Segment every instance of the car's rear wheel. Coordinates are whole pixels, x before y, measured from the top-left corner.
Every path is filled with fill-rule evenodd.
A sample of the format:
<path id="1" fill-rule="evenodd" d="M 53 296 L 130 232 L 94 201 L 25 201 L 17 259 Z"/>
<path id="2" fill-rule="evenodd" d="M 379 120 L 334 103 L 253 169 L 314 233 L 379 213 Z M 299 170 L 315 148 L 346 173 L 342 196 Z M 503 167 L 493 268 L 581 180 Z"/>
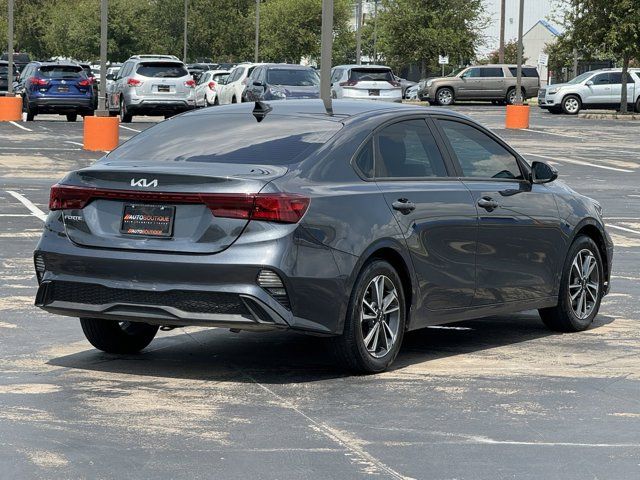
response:
<path id="1" fill-rule="evenodd" d="M 121 322 L 106 320 L 87 318 L 81 318 L 80 320 L 83 331 L 88 341 L 96 348 L 105 352 L 123 354 L 132 353 L 136 353 L 147 347 L 154 338 L 158 330 L 159 326 L 136 322 Z"/>
<path id="2" fill-rule="evenodd" d="M 23 103 L 23 110 L 26 114 L 26 121 L 33 121 L 35 117 L 36 113 L 34 109 L 31 108 L 26 98 L 24 98 Z"/>
<path id="3" fill-rule="evenodd" d="M 638 113 L 640 113 L 640 97 L 639 97 L 636 102 L 635 105 L 635 111 Z"/>
<path id="4" fill-rule="evenodd" d="M 233 96 L 232 99 L 231 103 L 233 104 L 237 103 L 237 100 L 235 96 Z"/>
<path id="5" fill-rule="evenodd" d="M 516 90 L 516 88 L 510 88 L 507 93 L 506 98 L 505 96 L 505 101 L 508 105 L 512 105 L 515 104 L 517 95 Z M 525 98 L 525 92 L 524 88 L 521 87 L 522 96 L 523 102 Z"/>
<path id="6" fill-rule="evenodd" d="M 568 95 L 563 99 L 561 104 L 563 112 L 570 115 L 574 115 L 578 114 L 581 108 L 581 103 L 580 98 L 575 95 Z"/>
<path id="7" fill-rule="evenodd" d="M 133 116 L 129 112 L 126 106 L 126 103 L 121 98 L 120 103 L 120 121 L 123 123 L 131 123 Z"/>
<path id="8" fill-rule="evenodd" d="M 70 114 L 66 114 L 66 118 L 68 122 L 74 122 L 76 121 L 78 116 L 77 113 L 74 113 Z"/>
<path id="9" fill-rule="evenodd" d="M 450 105 L 454 103 L 454 94 L 452 88 L 444 87 L 439 89 L 436 93 L 436 100 L 439 105 L 446 106 Z"/>
<path id="10" fill-rule="evenodd" d="M 573 243 L 570 248 L 564 265 L 560 288 L 558 306 L 538 310 L 545 325 L 552 330 L 563 332 L 575 332 L 585 330 L 590 326 L 598 312 L 602 296 L 604 275 L 603 264 L 599 249 L 593 240 L 581 234 Z"/>
<path id="11" fill-rule="evenodd" d="M 389 367 L 398 354 L 403 338 L 406 320 L 406 311 L 405 298 L 401 280 L 397 272 L 387 261 L 376 260 L 367 264 L 359 275 L 352 292 L 348 308 L 343 334 L 333 339 L 336 355 L 339 361 L 350 370 L 365 373 L 374 373 L 383 371 Z"/>

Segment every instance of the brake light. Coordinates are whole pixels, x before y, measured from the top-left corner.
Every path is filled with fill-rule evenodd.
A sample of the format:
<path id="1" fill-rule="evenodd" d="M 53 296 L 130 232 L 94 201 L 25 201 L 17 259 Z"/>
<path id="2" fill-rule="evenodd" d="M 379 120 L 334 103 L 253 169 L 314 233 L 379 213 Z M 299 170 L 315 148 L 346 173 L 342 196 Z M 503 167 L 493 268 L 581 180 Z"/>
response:
<path id="1" fill-rule="evenodd" d="M 88 78 L 78 82 L 78 85 L 81 86 L 90 86 L 93 84 L 93 80 L 92 78 Z"/>
<path id="2" fill-rule="evenodd" d="M 297 223 L 304 215 L 310 203 L 310 199 L 301 195 L 284 193 L 262 194 L 220 194 L 198 193 L 150 192 L 140 191 L 103 189 L 55 184 L 51 189 L 49 207 L 51 211 L 66 209 L 82 209 L 94 199 L 127 200 L 134 201 L 175 203 L 186 204 L 205 204 L 215 217 L 266 221 L 282 223 Z"/>
<path id="3" fill-rule="evenodd" d="M 357 85 L 358 81 L 356 80 L 347 80 L 349 81 L 339 83 L 341 84 L 339 85 L 343 87 L 348 86 L 353 86 Z"/>
<path id="4" fill-rule="evenodd" d="M 143 82 L 137 79 L 133 78 L 129 78 L 127 81 L 127 85 L 131 87 L 137 87 L 142 85 L 143 83 Z"/>
<path id="5" fill-rule="evenodd" d="M 209 89 L 214 90 L 216 86 L 216 82 L 214 81 L 212 81 L 208 83 L 208 85 Z"/>
<path id="6" fill-rule="evenodd" d="M 49 84 L 49 81 L 47 80 L 36 77 L 31 77 L 30 80 L 29 80 L 32 85 L 41 86 L 45 86 Z"/>
<path id="7" fill-rule="evenodd" d="M 194 88 L 196 84 L 195 80 L 191 79 L 184 82 L 184 85 L 190 88 Z"/>

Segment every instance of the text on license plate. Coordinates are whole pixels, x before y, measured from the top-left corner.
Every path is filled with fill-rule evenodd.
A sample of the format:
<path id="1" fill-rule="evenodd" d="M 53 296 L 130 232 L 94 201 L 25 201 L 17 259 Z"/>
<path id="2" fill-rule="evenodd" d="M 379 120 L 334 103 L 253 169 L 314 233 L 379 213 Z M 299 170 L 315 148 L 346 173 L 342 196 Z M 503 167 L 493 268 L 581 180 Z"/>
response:
<path id="1" fill-rule="evenodd" d="M 175 214 L 175 206 L 153 205 L 140 205 L 126 204 L 123 209 L 123 213 L 120 232 L 125 234 L 158 237 L 171 237 L 173 233 L 173 226 Z"/>

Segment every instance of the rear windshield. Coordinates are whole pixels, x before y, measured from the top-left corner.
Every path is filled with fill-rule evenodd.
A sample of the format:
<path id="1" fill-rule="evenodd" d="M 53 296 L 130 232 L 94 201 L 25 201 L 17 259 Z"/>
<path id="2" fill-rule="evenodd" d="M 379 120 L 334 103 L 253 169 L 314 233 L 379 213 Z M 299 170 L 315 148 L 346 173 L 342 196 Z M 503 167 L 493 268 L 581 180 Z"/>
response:
<path id="1" fill-rule="evenodd" d="M 314 86 L 319 85 L 319 76 L 314 70 L 290 69 L 270 69 L 267 73 L 267 83 L 273 85 L 300 86 Z"/>
<path id="2" fill-rule="evenodd" d="M 528 67 L 523 67 L 522 70 L 522 76 L 525 77 L 530 77 L 535 78 L 539 76 L 536 68 Z M 517 75 L 517 68 L 515 67 L 509 67 L 509 70 L 512 75 L 512 76 L 516 77 Z"/>
<path id="3" fill-rule="evenodd" d="M 72 78 L 70 79 L 76 78 L 85 77 L 83 69 L 79 66 L 69 66 L 55 65 L 53 66 L 42 66 L 39 68 L 39 72 L 42 77 L 47 78 L 55 79 L 60 78 Z"/>
<path id="4" fill-rule="evenodd" d="M 395 81 L 391 70 L 382 68 L 378 69 L 371 68 L 361 69 L 353 68 L 351 71 L 349 79 L 355 81 Z"/>
<path id="5" fill-rule="evenodd" d="M 274 165 L 288 165 L 300 162 L 320 147 L 342 127 L 341 123 L 322 119 L 297 116 L 287 116 L 268 114 L 259 123 L 248 108 L 247 113 L 185 115 L 158 124 L 137 135 L 107 155 L 109 160 L 145 161 L 152 160 L 160 162 L 193 162 Z"/>
<path id="6" fill-rule="evenodd" d="M 145 62 L 138 65 L 136 72 L 137 74 L 142 76 L 149 77 L 176 78 L 187 76 L 189 71 L 181 64 L 173 62 Z"/>
<path id="7" fill-rule="evenodd" d="M 2 74 L 6 75 L 9 71 L 8 65 L 0 65 L 0 74 Z M 17 74 L 17 68 L 14 66 L 13 70 L 15 74 L 16 72 Z"/>

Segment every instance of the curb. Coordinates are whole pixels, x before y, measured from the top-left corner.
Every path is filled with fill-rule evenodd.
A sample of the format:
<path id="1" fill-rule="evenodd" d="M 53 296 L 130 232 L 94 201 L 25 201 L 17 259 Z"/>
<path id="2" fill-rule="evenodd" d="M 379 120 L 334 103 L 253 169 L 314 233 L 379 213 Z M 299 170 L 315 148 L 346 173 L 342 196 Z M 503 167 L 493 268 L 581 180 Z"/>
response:
<path id="1" fill-rule="evenodd" d="M 592 119 L 599 119 L 622 120 L 640 120 L 640 114 L 633 114 L 629 113 L 624 115 L 619 113 L 579 113 L 577 118 Z"/>

